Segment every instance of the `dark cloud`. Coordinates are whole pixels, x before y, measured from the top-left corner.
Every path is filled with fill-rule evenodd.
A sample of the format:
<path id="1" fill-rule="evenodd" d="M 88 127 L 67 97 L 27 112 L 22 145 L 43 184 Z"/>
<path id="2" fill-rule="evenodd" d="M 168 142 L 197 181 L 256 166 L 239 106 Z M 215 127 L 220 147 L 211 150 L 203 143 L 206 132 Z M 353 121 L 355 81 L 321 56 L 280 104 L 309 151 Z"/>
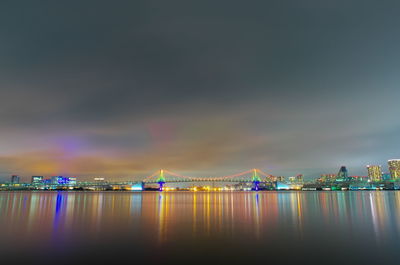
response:
<path id="1" fill-rule="evenodd" d="M 29 175 L 47 161 L 63 173 L 127 175 L 164 167 L 189 173 L 210 175 L 255 167 L 272 170 L 274 174 L 291 174 L 303 172 L 311 176 L 333 170 L 342 164 L 352 165 L 354 174 L 361 174 L 365 163 L 385 163 L 387 158 L 398 157 L 399 144 L 395 139 L 399 129 L 397 99 L 400 95 L 398 88 L 400 21 L 397 12 L 399 4 L 394 1 L 203 1 L 196 3 L 185 1 L 158 1 L 24 1 L 3 1 L 0 5 L 0 73 L 1 171 L 5 174 L 19 171 Z M 79 143 L 72 156 L 62 141 Z M 60 166 L 66 158 L 69 165 Z"/>

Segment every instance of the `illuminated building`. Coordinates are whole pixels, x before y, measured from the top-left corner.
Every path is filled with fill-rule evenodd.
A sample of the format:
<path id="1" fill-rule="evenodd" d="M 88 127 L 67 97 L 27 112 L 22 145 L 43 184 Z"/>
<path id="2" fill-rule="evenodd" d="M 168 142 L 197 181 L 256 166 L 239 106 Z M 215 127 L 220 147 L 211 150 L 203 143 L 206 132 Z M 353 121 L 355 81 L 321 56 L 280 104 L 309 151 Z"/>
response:
<path id="1" fill-rule="evenodd" d="M 58 184 L 58 180 L 59 176 L 52 176 L 51 179 L 51 184 L 56 185 Z"/>
<path id="2" fill-rule="evenodd" d="M 44 179 L 43 182 L 44 185 L 48 185 L 52 184 L 52 180 L 50 179 Z"/>
<path id="3" fill-rule="evenodd" d="M 11 184 L 19 184 L 20 182 L 20 177 L 17 175 L 12 175 L 11 178 Z"/>
<path id="4" fill-rule="evenodd" d="M 382 180 L 386 181 L 391 179 L 391 176 L 389 172 L 384 172 L 386 173 L 382 173 Z"/>
<path id="5" fill-rule="evenodd" d="M 139 182 L 139 183 L 134 184 L 131 186 L 131 190 L 134 191 L 142 191 L 144 186 L 143 182 Z"/>
<path id="6" fill-rule="evenodd" d="M 103 177 L 95 177 L 94 180 L 96 182 L 104 182 L 105 180 L 105 178 Z"/>
<path id="7" fill-rule="evenodd" d="M 277 182 L 276 187 L 277 190 L 289 190 L 290 188 L 290 186 L 286 184 L 281 182 Z"/>
<path id="8" fill-rule="evenodd" d="M 57 184 L 64 185 L 68 184 L 68 178 L 67 178 L 60 176 L 57 178 Z"/>
<path id="9" fill-rule="evenodd" d="M 70 178 L 66 177 L 58 176 L 57 179 L 57 184 L 60 185 L 69 185 L 70 183 Z"/>
<path id="10" fill-rule="evenodd" d="M 368 176 L 349 176 L 349 181 L 352 182 L 368 182 L 369 179 Z"/>
<path id="11" fill-rule="evenodd" d="M 367 165 L 368 177 L 370 181 L 381 181 L 382 179 L 382 173 L 381 166 L 377 165 Z"/>
<path id="12" fill-rule="evenodd" d="M 392 179 L 396 179 L 400 178 L 400 159 L 390 159 L 392 160 L 388 160 L 388 165 L 390 173 Z"/>
<path id="13" fill-rule="evenodd" d="M 303 175 L 301 174 L 299 174 L 296 176 L 289 177 L 289 183 L 294 184 L 303 184 Z"/>
<path id="14" fill-rule="evenodd" d="M 346 167 L 345 166 L 341 166 L 341 167 L 337 175 L 337 177 L 336 181 L 347 181 L 349 180 L 348 176 L 348 172 Z"/>
<path id="15" fill-rule="evenodd" d="M 284 182 L 285 181 L 285 177 L 283 176 L 278 176 L 277 179 L 278 182 Z"/>
<path id="16" fill-rule="evenodd" d="M 69 177 L 58 176 L 54 176 L 52 177 L 51 178 L 51 184 L 54 185 L 75 185 L 76 183 L 76 178 L 74 177 L 69 178 Z"/>
<path id="17" fill-rule="evenodd" d="M 34 185 L 43 184 L 43 176 L 32 176 L 32 181 L 30 182 Z"/>
<path id="18" fill-rule="evenodd" d="M 297 184 L 298 183 L 303 183 L 303 175 L 302 174 L 298 174 L 296 177 Z"/>
<path id="19" fill-rule="evenodd" d="M 337 176 L 336 174 L 322 174 L 320 178 L 320 182 L 334 182 L 336 180 Z"/>
<path id="20" fill-rule="evenodd" d="M 71 186 L 75 186 L 77 184 L 77 180 L 76 177 L 69 177 L 68 179 L 69 183 L 67 183 Z"/>

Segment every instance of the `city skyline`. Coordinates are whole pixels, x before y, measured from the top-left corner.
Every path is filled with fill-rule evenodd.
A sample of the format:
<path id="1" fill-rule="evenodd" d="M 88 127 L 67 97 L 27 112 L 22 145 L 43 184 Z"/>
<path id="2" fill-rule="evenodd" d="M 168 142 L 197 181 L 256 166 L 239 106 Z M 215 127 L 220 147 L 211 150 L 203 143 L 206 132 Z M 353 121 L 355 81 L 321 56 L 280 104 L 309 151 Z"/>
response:
<path id="1" fill-rule="evenodd" d="M 323 178 L 333 178 L 346 179 L 349 177 L 365 177 L 372 181 L 380 181 L 384 180 L 384 175 L 391 177 L 389 178 L 395 180 L 399 179 L 400 165 L 400 159 L 388 159 L 386 168 L 381 165 L 365 165 L 366 174 L 357 175 L 355 174 L 349 174 L 347 167 L 344 165 L 340 166 L 339 173 L 335 174 L 331 172 L 330 173 L 326 172 L 313 176 L 305 176 L 305 179 L 313 181 Z M 45 176 L 53 178 L 56 177 L 63 177 L 59 174 L 53 174 L 37 176 L 33 175 L 28 175 L 22 176 L 15 174 L 11 174 L 11 183 L 14 183 L 14 178 L 18 178 L 18 181 L 15 183 L 19 183 L 21 177 L 25 181 L 29 179 L 34 183 L 34 179 L 39 178 L 43 179 Z M 108 176 L 108 180 L 118 181 L 118 179 L 125 180 L 129 179 L 132 180 L 138 180 L 148 177 L 152 175 L 134 175 L 122 177 L 120 176 Z M 304 177 L 303 173 L 298 173 L 292 176 L 287 176 L 280 174 L 273 174 L 270 172 L 266 173 L 262 171 L 260 171 L 264 174 L 268 174 L 275 177 L 282 177 L 295 178 L 300 175 Z M 196 175 L 186 177 L 214 178 L 218 178 L 223 177 L 228 175 L 219 176 L 213 175 L 205 176 Z M 93 178 L 104 177 L 103 175 L 91 176 L 84 176 L 79 176 L 83 180 L 88 180 Z M 0 181 L 3 180 L 3 182 L 10 177 L 8 176 L 0 176 Z M 78 175 L 66 175 L 75 179 Z M 161 171 L 161 173 L 165 169 L 160 169 L 152 173 Z M 183 177 L 185 176 L 181 175 Z"/>

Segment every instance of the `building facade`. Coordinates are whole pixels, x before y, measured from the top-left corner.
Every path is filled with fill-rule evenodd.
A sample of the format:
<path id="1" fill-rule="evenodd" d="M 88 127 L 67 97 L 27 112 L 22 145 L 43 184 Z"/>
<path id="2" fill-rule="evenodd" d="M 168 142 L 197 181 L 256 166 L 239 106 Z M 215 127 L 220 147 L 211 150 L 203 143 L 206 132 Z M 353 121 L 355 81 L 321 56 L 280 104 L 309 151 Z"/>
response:
<path id="1" fill-rule="evenodd" d="M 374 182 L 378 181 L 382 181 L 382 170 L 380 165 L 367 165 L 368 176 L 369 180 Z"/>
<path id="2" fill-rule="evenodd" d="M 32 176 L 31 184 L 32 183 L 34 185 L 44 184 L 43 183 L 43 176 Z"/>
<path id="3" fill-rule="evenodd" d="M 389 170 L 391 177 L 391 179 L 395 180 L 400 178 L 400 159 L 390 159 L 392 160 L 388 160 L 388 164 Z"/>
<path id="4" fill-rule="evenodd" d="M 17 175 L 12 175 L 11 178 L 11 184 L 19 184 L 20 182 L 20 177 Z"/>
<path id="5" fill-rule="evenodd" d="M 345 166 L 341 166 L 337 175 L 337 179 L 335 180 L 340 181 L 347 181 L 349 180 L 347 168 Z"/>

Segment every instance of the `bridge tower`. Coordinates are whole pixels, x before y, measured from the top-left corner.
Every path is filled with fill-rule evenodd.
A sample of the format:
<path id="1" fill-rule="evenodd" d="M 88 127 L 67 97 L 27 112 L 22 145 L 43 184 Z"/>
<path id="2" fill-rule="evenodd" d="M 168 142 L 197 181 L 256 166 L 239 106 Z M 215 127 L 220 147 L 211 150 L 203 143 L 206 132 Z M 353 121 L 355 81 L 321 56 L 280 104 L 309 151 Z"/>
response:
<path id="1" fill-rule="evenodd" d="M 257 172 L 257 169 L 253 169 L 252 181 L 253 183 L 253 190 L 258 191 L 259 189 L 259 184 L 261 181 L 261 179 Z"/>
<path id="2" fill-rule="evenodd" d="M 159 185 L 159 191 L 163 191 L 163 185 L 164 185 L 166 180 L 164 176 L 164 170 L 162 169 L 161 168 L 159 176 L 157 180 L 157 182 Z"/>

